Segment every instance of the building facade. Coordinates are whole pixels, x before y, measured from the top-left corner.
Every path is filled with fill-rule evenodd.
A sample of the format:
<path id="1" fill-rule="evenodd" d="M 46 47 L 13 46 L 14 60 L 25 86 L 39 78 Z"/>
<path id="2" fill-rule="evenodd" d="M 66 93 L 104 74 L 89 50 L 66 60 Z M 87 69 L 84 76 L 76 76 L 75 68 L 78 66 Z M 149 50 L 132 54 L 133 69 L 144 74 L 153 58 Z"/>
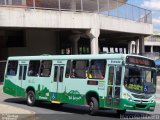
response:
<path id="1" fill-rule="evenodd" d="M 145 38 L 145 43 L 144 41 L 145 45 L 145 54 L 144 55 L 151 58 L 155 60 L 160 59 L 160 33 L 158 32 L 154 32 L 154 34 L 150 36 Z"/>
<path id="2" fill-rule="evenodd" d="M 40 55 L 43 54 L 97 54 L 101 52 L 113 52 L 132 53 L 132 41 L 134 41 L 137 48 L 135 52 L 140 54 L 144 54 L 144 38 L 150 35 L 153 31 L 152 21 L 152 17 L 151 11 L 131 5 L 126 3 L 128 0 L 0 0 L 0 59 L 2 62 L 6 60 L 8 56 Z"/>
<path id="3" fill-rule="evenodd" d="M 144 53 L 142 55 L 150 58 L 155 60 L 160 59 L 160 33 L 158 32 L 154 32 L 153 34 L 147 37 L 145 37 L 144 42 Z M 131 41 L 130 44 L 130 49 L 129 49 L 131 54 L 140 54 L 136 51 L 138 51 L 138 49 L 136 45 L 136 42 L 135 41 Z"/>

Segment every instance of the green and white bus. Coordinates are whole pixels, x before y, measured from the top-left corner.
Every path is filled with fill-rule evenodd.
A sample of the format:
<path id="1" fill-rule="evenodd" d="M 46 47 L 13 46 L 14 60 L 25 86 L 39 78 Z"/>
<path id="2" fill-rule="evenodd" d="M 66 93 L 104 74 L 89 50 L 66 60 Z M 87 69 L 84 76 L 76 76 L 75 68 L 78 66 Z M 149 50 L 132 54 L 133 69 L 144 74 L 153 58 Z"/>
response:
<path id="1" fill-rule="evenodd" d="M 98 109 L 113 109 L 122 115 L 127 110 L 137 110 L 154 111 L 156 103 L 155 99 L 156 85 L 156 69 L 154 61 L 150 59 L 143 56 L 124 54 L 99 54 L 95 55 L 51 55 L 29 56 L 9 57 L 7 61 L 4 78 L 3 92 L 10 95 L 18 97 L 22 97 L 26 98 L 28 105 L 33 106 L 37 100 L 41 100 L 48 101 L 55 104 L 68 104 L 81 105 L 88 106 L 90 114 L 96 114 Z"/>

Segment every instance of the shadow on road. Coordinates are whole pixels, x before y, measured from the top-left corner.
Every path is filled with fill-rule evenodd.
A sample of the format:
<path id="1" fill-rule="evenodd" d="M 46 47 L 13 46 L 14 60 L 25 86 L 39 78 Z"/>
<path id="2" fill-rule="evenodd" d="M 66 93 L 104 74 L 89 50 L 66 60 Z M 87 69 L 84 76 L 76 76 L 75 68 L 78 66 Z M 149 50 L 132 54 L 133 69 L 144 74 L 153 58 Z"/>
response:
<path id="1" fill-rule="evenodd" d="M 65 112 L 66 114 L 70 113 L 68 114 L 77 114 L 81 115 L 79 114 L 87 115 L 89 112 L 87 107 L 81 106 L 71 105 L 67 104 L 59 105 L 52 104 L 48 102 L 37 101 L 37 103 L 35 107 L 35 108 L 40 109 L 52 110 L 61 112 Z M 127 111 L 125 115 L 124 116 L 120 116 L 115 112 L 117 111 L 109 110 L 99 110 L 97 116 L 102 117 L 117 118 L 131 116 L 138 116 L 136 117 L 141 116 L 150 116 L 150 114 L 140 112 L 136 112 L 132 111 L 132 112 Z M 26 99 L 18 98 L 9 98 L 5 100 L 4 101 L 4 102 L 9 103 L 14 103 L 13 105 L 14 107 L 14 104 L 22 105 L 26 105 L 27 103 L 26 104 Z"/>

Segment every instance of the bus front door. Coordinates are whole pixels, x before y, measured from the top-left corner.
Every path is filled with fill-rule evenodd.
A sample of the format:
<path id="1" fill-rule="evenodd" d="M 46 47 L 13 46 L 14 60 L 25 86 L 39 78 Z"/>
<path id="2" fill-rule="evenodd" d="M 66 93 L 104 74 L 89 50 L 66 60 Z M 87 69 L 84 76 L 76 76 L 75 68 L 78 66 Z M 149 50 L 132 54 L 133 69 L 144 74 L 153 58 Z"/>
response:
<path id="1" fill-rule="evenodd" d="M 107 106 L 110 107 L 118 108 L 120 104 L 120 100 L 121 84 L 121 80 L 122 68 L 121 66 L 113 65 L 114 66 L 109 66 L 108 80 L 107 93 Z"/>
<path id="2" fill-rule="evenodd" d="M 54 65 L 54 84 L 53 82 L 54 86 L 53 85 L 54 89 L 53 87 L 54 91 L 54 94 L 52 98 L 53 100 L 62 101 L 62 98 L 64 97 L 61 96 L 64 91 L 63 88 L 63 79 L 64 69 L 64 65 Z"/>
<path id="3" fill-rule="evenodd" d="M 16 95 L 19 96 L 25 96 L 25 87 L 24 89 L 25 85 L 24 87 L 26 81 L 26 77 L 27 65 L 23 64 L 20 64 L 19 67 L 19 72 L 18 79 L 17 84 L 18 82 L 16 89 Z"/>

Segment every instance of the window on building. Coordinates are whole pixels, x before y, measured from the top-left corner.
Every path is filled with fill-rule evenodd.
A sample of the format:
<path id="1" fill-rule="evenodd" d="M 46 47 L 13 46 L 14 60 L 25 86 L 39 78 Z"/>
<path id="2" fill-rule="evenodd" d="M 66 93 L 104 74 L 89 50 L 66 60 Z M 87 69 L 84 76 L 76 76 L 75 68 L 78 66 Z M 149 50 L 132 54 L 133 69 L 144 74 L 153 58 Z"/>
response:
<path id="1" fill-rule="evenodd" d="M 102 79 L 105 77 L 106 64 L 106 60 L 91 60 L 90 65 L 90 67 L 88 76 L 89 78 Z"/>
<path id="2" fill-rule="evenodd" d="M 7 71 L 7 75 L 12 76 L 16 76 L 17 73 L 18 61 L 9 61 L 8 64 Z"/>
<path id="3" fill-rule="evenodd" d="M 74 60 L 72 63 L 71 76 L 71 78 L 86 78 L 86 73 L 88 70 L 89 61 L 87 60 Z"/>
<path id="4" fill-rule="evenodd" d="M 160 46 L 153 46 L 153 52 L 160 52 Z"/>
<path id="5" fill-rule="evenodd" d="M 28 76 L 38 76 L 39 74 L 40 60 L 31 60 L 29 64 Z"/>
<path id="6" fill-rule="evenodd" d="M 41 77 L 49 77 L 51 73 L 52 61 L 50 60 L 45 60 L 41 61 L 40 74 Z"/>
<path id="7" fill-rule="evenodd" d="M 78 42 L 78 53 L 81 54 L 90 54 L 90 40 L 84 38 L 80 38 L 80 40 Z"/>
<path id="8" fill-rule="evenodd" d="M 71 64 L 71 60 L 68 60 L 67 63 L 65 76 L 67 79 L 69 77 L 70 73 Z"/>
<path id="9" fill-rule="evenodd" d="M 151 52 L 151 46 L 145 46 L 145 52 Z"/>
<path id="10" fill-rule="evenodd" d="M 7 0 L 8 3 L 6 3 L 10 5 L 10 4 L 15 5 L 22 5 L 22 0 L 12 0 L 12 3 L 9 3 L 11 1 Z"/>

